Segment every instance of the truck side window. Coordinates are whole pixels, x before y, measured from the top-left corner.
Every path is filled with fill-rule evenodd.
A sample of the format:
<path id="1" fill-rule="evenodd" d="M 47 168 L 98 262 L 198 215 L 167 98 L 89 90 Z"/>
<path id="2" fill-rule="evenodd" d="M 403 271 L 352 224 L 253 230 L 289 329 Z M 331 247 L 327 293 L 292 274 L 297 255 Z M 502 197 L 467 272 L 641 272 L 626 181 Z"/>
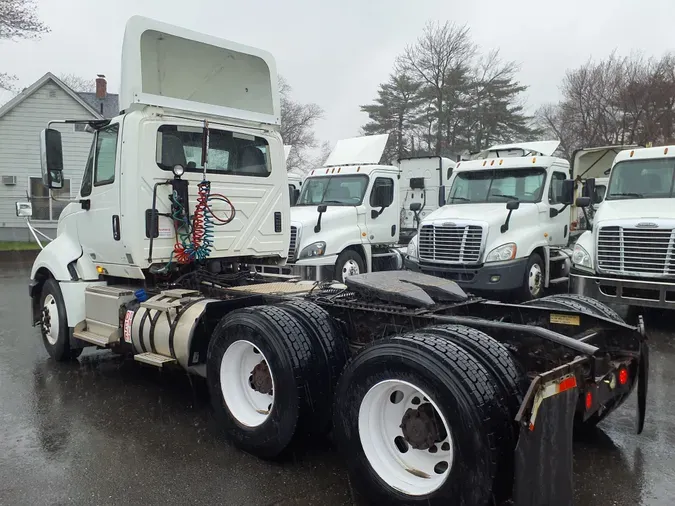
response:
<path id="1" fill-rule="evenodd" d="M 554 172 L 551 177 L 551 181 L 549 191 L 549 204 L 560 204 L 562 199 L 562 183 L 566 178 L 565 174 L 560 172 Z"/>
<path id="2" fill-rule="evenodd" d="M 90 195 L 92 191 L 93 167 L 94 154 L 96 147 L 96 137 L 93 137 L 92 143 L 86 164 L 85 169 L 82 180 L 80 190 L 80 197 L 86 197 Z"/>
<path id="3" fill-rule="evenodd" d="M 113 183 L 115 178 L 115 172 L 117 144 L 119 125 L 115 124 L 105 128 L 99 131 L 97 137 L 95 160 L 94 179 L 94 186 L 100 186 Z"/>
<path id="4" fill-rule="evenodd" d="M 370 203 L 371 207 L 381 207 L 377 201 L 377 194 L 380 193 L 385 196 L 383 201 L 384 207 L 387 207 L 393 203 L 394 193 L 394 182 L 391 178 L 377 177 L 374 182 L 370 198 Z"/>

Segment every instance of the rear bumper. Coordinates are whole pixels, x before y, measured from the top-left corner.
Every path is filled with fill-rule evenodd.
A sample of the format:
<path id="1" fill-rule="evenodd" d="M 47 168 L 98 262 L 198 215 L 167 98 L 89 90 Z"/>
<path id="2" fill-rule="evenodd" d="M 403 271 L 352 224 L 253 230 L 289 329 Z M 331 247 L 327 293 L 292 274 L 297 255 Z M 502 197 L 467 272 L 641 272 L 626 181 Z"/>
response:
<path id="1" fill-rule="evenodd" d="M 519 259 L 510 261 L 485 264 L 481 266 L 456 266 L 433 263 L 411 259 L 406 257 L 403 265 L 407 269 L 447 279 L 453 280 L 463 288 L 472 292 L 506 292 L 514 290 L 522 286 L 528 259 Z"/>
<path id="2" fill-rule="evenodd" d="M 603 277 L 573 269 L 570 276 L 570 282 L 571 292 L 590 296 L 605 303 L 668 309 L 675 309 L 675 282 L 668 282 L 634 279 Z"/>

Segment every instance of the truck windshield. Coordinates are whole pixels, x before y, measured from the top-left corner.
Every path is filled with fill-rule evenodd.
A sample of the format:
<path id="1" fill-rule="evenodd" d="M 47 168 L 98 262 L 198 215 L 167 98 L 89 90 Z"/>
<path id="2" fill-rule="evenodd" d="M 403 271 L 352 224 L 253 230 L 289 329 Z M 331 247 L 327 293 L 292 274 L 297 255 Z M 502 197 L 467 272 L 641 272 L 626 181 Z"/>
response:
<path id="1" fill-rule="evenodd" d="M 675 157 L 665 159 L 631 160 L 618 162 L 612 169 L 606 200 L 634 199 L 645 198 L 668 198 L 673 197 L 673 189 L 675 178 Z"/>
<path id="2" fill-rule="evenodd" d="M 267 141 L 260 137 L 222 130 L 209 129 L 208 173 L 267 177 L 271 171 L 270 166 Z M 199 127 L 168 125 L 163 125 L 158 129 L 157 140 L 156 162 L 161 169 L 171 171 L 175 165 L 182 165 L 187 172 L 202 172 L 202 147 L 204 138 L 203 129 Z"/>
<path id="3" fill-rule="evenodd" d="M 538 202 L 541 198 L 545 182 L 546 174 L 545 170 L 540 168 L 526 168 L 521 169 L 508 169 L 482 170 L 462 172 L 458 172 L 453 180 L 448 203 L 453 204 L 476 203 L 489 203 L 505 202 L 509 200 L 517 200 L 521 202 Z"/>
<path id="4" fill-rule="evenodd" d="M 301 206 L 324 204 L 331 205 L 356 206 L 361 204 L 368 184 L 368 176 L 364 175 L 343 175 L 339 176 L 319 177 L 308 178 L 303 182 L 301 194 L 296 205 Z"/>

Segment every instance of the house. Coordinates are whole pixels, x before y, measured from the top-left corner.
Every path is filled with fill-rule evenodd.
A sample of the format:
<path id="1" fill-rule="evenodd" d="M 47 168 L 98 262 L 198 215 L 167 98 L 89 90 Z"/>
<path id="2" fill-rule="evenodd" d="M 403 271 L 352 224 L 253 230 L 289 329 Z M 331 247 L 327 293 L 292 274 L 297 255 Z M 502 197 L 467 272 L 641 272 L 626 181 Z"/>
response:
<path id="1" fill-rule="evenodd" d="M 43 186 L 41 176 L 39 134 L 50 121 L 69 119 L 96 119 L 111 118 L 119 114 L 117 94 L 107 94 L 107 84 L 104 76 L 100 75 L 96 80 L 96 93 L 77 93 L 52 74 L 48 73 L 0 108 L 0 241 L 30 241 L 30 234 L 23 219 L 15 216 L 15 202 L 30 199 L 33 209 L 32 224 L 49 237 L 55 236 L 58 216 L 67 203 L 57 201 L 49 197 L 48 190 Z M 82 176 L 91 146 L 92 135 L 84 130 L 84 124 L 55 124 L 51 126 L 62 132 L 65 183 L 63 189 L 54 192 L 54 196 L 60 199 L 75 198 L 78 194 Z"/>

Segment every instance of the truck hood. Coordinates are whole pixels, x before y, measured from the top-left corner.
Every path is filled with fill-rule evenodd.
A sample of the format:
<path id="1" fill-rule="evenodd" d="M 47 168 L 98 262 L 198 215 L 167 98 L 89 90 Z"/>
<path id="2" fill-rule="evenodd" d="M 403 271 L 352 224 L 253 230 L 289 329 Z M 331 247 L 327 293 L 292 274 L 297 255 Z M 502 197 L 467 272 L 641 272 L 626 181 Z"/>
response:
<path id="1" fill-rule="evenodd" d="M 508 211 L 505 203 L 460 204 L 454 205 L 447 205 L 432 212 L 423 220 L 423 224 L 430 222 L 436 222 L 444 220 L 470 220 L 484 222 L 491 224 L 497 223 L 501 224 L 505 221 Z M 513 220 L 518 213 L 523 211 L 529 204 L 521 204 L 521 208 L 515 211 L 512 215 Z"/>
<path id="2" fill-rule="evenodd" d="M 635 220 L 648 219 L 675 219 L 675 207 L 672 199 L 633 199 L 604 201 L 600 204 L 593 221 L 597 224 L 603 221 L 629 219 Z"/>
<path id="3" fill-rule="evenodd" d="M 314 233 L 314 228 L 317 222 L 319 215 L 317 211 L 317 206 L 297 206 L 291 208 L 291 225 L 297 227 L 301 230 L 299 240 L 300 240 L 299 251 L 305 246 L 318 241 L 323 241 L 329 244 L 329 251 L 334 245 L 334 237 L 337 230 L 353 224 L 353 233 L 357 241 L 361 240 L 360 229 L 357 225 L 357 208 L 350 206 L 328 206 L 327 211 L 322 215 L 321 222 L 321 229 L 319 233 Z"/>

